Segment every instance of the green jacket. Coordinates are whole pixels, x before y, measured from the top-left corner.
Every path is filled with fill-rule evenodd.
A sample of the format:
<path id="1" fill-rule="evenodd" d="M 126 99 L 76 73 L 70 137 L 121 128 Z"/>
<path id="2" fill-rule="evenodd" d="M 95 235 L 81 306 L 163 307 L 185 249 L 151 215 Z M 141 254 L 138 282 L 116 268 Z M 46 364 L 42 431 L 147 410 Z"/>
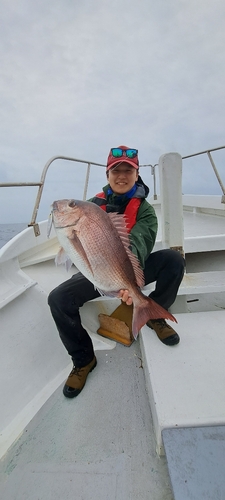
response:
<path id="1" fill-rule="evenodd" d="M 142 268 L 144 269 L 146 260 L 151 252 L 154 246 L 156 238 L 158 226 L 157 218 L 153 206 L 150 205 L 145 198 L 148 196 L 149 188 L 145 185 L 140 176 L 139 175 L 137 183 L 137 189 L 134 195 L 134 197 L 143 199 L 137 213 L 136 223 L 131 230 L 130 235 L 131 247 L 132 251 L 138 258 Z M 107 212 L 117 212 L 122 213 L 130 198 L 126 198 L 126 194 L 118 197 L 115 193 L 109 193 L 109 184 L 102 188 L 106 196 L 107 204 Z M 96 197 L 89 199 L 90 202 L 96 202 Z"/>

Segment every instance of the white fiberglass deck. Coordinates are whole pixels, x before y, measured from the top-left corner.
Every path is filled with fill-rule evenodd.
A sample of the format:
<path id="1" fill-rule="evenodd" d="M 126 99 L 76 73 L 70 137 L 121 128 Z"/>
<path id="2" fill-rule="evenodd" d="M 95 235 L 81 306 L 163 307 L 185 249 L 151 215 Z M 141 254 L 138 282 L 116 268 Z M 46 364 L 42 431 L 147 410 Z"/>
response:
<path id="1" fill-rule="evenodd" d="M 156 337 L 150 332 L 148 327 L 142 328 L 141 341 L 142 354 L 144 359 L 144 366 L 155 430 L 158 452 L 163 453 L 161 432 L 165 428 L 188 427 L 220 425 L 225 425 L 225 410 L 224 399 L 225 375 L 224 364 L 225 342 L 225 310 L 180 314 L 176 315 L 178 323 L 177 327 L 182 341 L 172 349 L 160 343 Z"/>
<path id="2" fill-rule="evenodd" d="M 19 440 L 6 455 L 2 465 L 2 490 L 4 500 L 22 500 L 26 495 L 33 500 L 39 498 L 38 481 L 40 477 L 43 487 L 43 498 L 50 498 L 50 491 L 57 498 L 61 498 L 61 485 L 71 485 L 63 490 L 69 499 L 70 493 L 79 492 L 79 500 L 85 494 L 85 499 L 96 500 L 102 498 L 157 500 L 172 499 L 165 458 L 159 459 L 155 453 L 155 447 L 162 454 L 161 430 L 165 428 L 190 425 L 195 426 L 225 424 L 225 412 L 223 406 L 225 337 L 224 332 L 225 313 L 224 282 L 225 217 L 224 206 L 212 205 L 208 214 L 199 211 L 199 205 L 184 211 L 184 247 L 186 254 L 188 272 L 200 274 L 190 288 L 190 278 L 183 281 L 181 293 L 191 293 L 188 308 L 189 313 L 175 314 L 178 320 L 177 330 L 181 338 L 180 344 L 172 348 L 163 345 L 152 330 L 143 327 L 141 337 L 141 353 L 138 342 L 127 348 L 103 340 L 95 333 L 98 326 L 97 313 L 110 311 L 100 311 L 103 302 L 86 304 L 82 312 L 85 326 L 92 333 L 97 351 L 98 366 L 88 379 L 87 387 L 77 400 L 67 401 L 58 387 L 66 377 L 68 357 L 61 344 L 47 306 L 47 292 L 71 275 L 62 268 L 56 268 L 52 259 L 58 245 L 55 239 L 45 241 L 46 224 L 43 224 L 41 237 L 34 238 L 31 227 L 24 239 L 17 240 L 2 257 L 1 264 L 2 277 L 8 297 L 2 308 L 3 334 L 7 351 L 1 367 L 4 406 L 6 423 L 18 421 L 16 412 L 25 412 L 26 425 L 35 413 L 41 408 Z M 145 380 L 147 385 L 153 417 L 153 425 L 145 390 Z M 155 250 L 162 248 L 160 226 Z M 11 357 L 15 344 L 17 359 Z M 12 301 L 11 289 L 15 292 L 17 286 L 17 294 Z M 33 406 L 40 394 L 44 397 Z M 107 308 L 111 301 L 105 301 L 103 307 Z M 200 272 L 207 274 L 203 281 Z M 9 392 L 16 395 L 9 399 Z M 17 255 L 22 269 L 20 273 Z M 46 339 L 50 351 L 46 351 Z M 54 344 L 54 352 L 51 356 L 51 348 Z M 29 417 L 26 404 L 31 411 Z M 52 392 L 52 397 L 44 403 Z M 144 381 L 142 365 L 145 371 Z M 120 491 L 125 491 L 121 498 Z"/>
<path id="3" fill-rule="evenodd" d="M 0 498 L 6 500 L 47 500 L 51 499 L 60 500 L 154 500 L 173 500 L 165 457 L 158 459 L 155 450 L 155 440 L 140 351 L 139 340 L 129 348 L 117 344 L 114 350 L 96 352 L 98 363 L 94 371 L 89 375 L 85 388 L 77 398 L 71 400 L 64 397 L 62 393 L 62 385 L 57 389 L 26 428 L 22 435 L 5 456 L 0 465 Z"/>
<path id="4" fill-rule="evenodd" d="M 225 204 L 220 201 L 217 196 L 217 203 L 212 196 L 211 208 L 201 208 L 188 205 L 193 201 L 192 197 L 184 196 L 184 204 L 186 199 L 187 205 L 184 206 L 183 216 L 184 236 L 184 247 L 185 253 L 204 251 L 225 250 Z M 153 202 L 158 220 L 158 230 L 156 247 L 160 246 L 162 236 L 161 219 L 161 208 L 157 201 Z M 207 198 L 204 204 L 208 202 L 208 196 Z"/>

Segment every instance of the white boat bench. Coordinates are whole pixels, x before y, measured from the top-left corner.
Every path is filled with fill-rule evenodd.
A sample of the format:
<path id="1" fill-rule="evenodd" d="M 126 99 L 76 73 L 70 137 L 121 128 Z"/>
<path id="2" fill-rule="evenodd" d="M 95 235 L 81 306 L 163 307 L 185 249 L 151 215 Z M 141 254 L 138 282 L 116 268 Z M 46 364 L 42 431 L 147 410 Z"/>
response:
<path id="1" fill-rule="evenodd" d="M 176 314 L 181 341 L 179 345 L 171 348 L 162 345 L 147 326 L 143 327 L 140 338 L 143 363 L 156 440 L 156 450 L 159 455 L 166 455 L 169 473 L 173 490 L 174 500 L 209 499 L 221 500 L 225 498 L 225 482 L 224 467 L 225 445 L 225 417 L 223 396 L 225 380 L 224 361 L 225 339 L 224 331 L 225 317 L 225 310 Z"/>
<path id="2" fill-rule="evenodd" d="M 0 279 L 1 283 L 0 298 L 0 309 L 22 294 L 27 290 L 37 284 L 37 282 L 31 278 L 20 269 L 17 259 L 13 259 L 7 263 L 7 261 L 0 264 Z"/>
<path id="3" fill-rule="evenodd" d="M 195 294 L 210 293 L 221 292 L 225 291 L 225 271 L 208 271 L 210 272 L 186 273 L 179 288 L 178 295 L 190 295 Z M 148 292 L 154 289 L 154 284 L 150 284 L 144 287 L 144 292 Z"/>
<path id="4" fill-rule="evenodd" d="M 0 297 L 0 308 L 3 307 L 28 289 L 36 284 L 37 282 L 33 280 L 24 272 L 19 267 L 18 262 L 15 260 L 8 263 L 4 263 L 1 267 L 0 271 L 2 287 L 2 294 Z M 196 294 L 224 292 L 225 290 L 225 271 L 208 271 L 210 272 L 190 273 L 185 274 L 178 292 L 178 296 L 183 296 Z M 143 288 L 143 292 L 147 295 L 154 289 L 155 285 L 154 284 L 150 284 Z"/>

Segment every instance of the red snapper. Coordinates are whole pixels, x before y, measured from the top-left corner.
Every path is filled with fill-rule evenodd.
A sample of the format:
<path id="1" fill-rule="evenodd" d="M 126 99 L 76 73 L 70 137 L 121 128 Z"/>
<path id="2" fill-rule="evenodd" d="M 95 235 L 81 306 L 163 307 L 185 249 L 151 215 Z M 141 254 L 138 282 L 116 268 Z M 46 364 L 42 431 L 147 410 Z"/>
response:
<path id="1" fill-rule="evenodd" d="M 177 321 L 172 315 L 150 298 L 142 294 L 141 289 L 144 285 L 144 276 L 138 260 L 129 248 L 130 241 L 126 226 L 126 221 L 123 215 L 105 212 L 94 203 L 66 199 L 53 202 L 52 213 L 53 222 L 59 242 L 65 252 L 78 269 L 98 290 L 102 294 L 116 298 L 121 290 L 128 290 L 133 302 L 133 310 L 132 333 L 136 340 L 139 331 L 149 319 L 163 318 Z M 62 263 L 62 249 L 56 258 L 57 263 Z"/>

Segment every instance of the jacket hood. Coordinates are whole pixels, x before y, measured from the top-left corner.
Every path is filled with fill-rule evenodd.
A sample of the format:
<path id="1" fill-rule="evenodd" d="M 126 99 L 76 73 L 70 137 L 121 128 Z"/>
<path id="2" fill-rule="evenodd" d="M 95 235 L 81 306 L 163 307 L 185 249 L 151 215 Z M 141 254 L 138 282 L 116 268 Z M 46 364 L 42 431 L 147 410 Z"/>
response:
<path id="1" fill-rule="evenodd" d="M 140 198 L 147 198 L 147 197 L 149 193 L 149 188 L 143 181 L 140 175 L 138 175 L 138 179 L 136 183 L 137 187 L 137 190 L 135 194 L 135 197 Z"/>

